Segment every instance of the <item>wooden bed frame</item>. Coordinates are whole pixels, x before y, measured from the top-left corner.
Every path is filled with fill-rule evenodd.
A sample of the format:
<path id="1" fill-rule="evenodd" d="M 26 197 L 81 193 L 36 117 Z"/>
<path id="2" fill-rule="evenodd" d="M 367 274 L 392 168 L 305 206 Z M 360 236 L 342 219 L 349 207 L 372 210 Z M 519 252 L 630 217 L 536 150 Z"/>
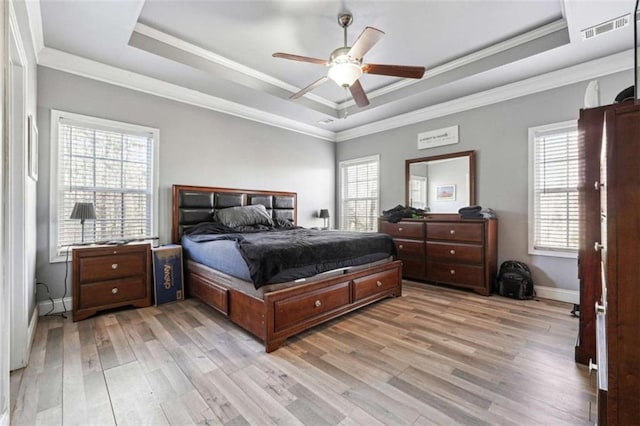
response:
<path id="1" fill-rule="evenodd" d="M 185 263 L 185 282 L 187 295 L 197 297 L 229 318 L 235 323 L 263 341 L 267 352 L 274 351 L 289 337 L 322 323 L 384 298 L 401 296 L 402 286 L 402 263 L 396 260 L 365 267 L 355 267 L 341 274 L 311 278 L 305 283 L 265 293 L 262 298 L 237 290 L 233 284 L 239 280 L 187 259 Z M 275 217 L 289 216 L 297 224 L 297 194 L 289 192 L 265 191 L 181 185 L 173 185 L 172 242 L 179 244 L 182 230 L 210 216 L 212 212 L 233 198 L 244 205 L 253 204 L 264 204 Z"/>

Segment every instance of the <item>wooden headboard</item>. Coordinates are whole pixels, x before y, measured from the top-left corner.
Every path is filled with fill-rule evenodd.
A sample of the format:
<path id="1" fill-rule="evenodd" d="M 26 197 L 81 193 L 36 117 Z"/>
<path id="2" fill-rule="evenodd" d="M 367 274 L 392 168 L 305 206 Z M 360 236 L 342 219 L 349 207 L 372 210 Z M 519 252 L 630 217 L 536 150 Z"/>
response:
<path id="1" fill-rule="evenodd" d="M 172 242 L 179 243 L 184 230 L 199 223 L 211 221 L 214 210 L 231 207 L 262 204 L 273 217 L 292 221 L 297 225 L 297 193 L 290 192 L 258 190 L 180 185 L 173 185 L 172 220 Z"/>

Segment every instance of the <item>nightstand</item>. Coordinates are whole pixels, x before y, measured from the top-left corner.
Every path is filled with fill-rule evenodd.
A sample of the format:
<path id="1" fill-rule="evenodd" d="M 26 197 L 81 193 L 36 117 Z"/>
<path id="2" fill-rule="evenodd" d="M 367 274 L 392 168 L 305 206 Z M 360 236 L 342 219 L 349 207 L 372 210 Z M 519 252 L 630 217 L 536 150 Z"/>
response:
<path id="1" fill-rule="evenodd" d="M 151 246 L 147 243 L 111 246 L 102 246 L 74 248 L 72 257 L 73 267 L 73 321 L 79 321 L 95 314 L 101 310 L 130 305 L 137 307 L 146 307 L 152 304 L 151 269 Z"/>

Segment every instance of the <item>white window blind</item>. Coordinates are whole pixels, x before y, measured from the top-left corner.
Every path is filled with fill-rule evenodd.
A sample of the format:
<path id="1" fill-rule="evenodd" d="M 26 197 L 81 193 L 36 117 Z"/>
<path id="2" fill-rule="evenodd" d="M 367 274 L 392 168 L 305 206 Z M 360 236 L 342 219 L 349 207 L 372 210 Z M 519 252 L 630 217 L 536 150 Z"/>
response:
<path id="1" fill-rule="evenodd" d="M 579 237 L 578 222 L 579 218 L 578 197 L 578 134 L 575 122 L 568 122 L 555 125 L 539 127 L 530 130 L 532 147 L 533 169 L 533 209 L 533 231 L 530 237 L 530 249 L 533 253 L 546 252 L 550 254 L 557 252 L 573 253 L 577 252 Z"/>
<path id="2" fill-rule="evenodd" d="M 365 232 L 377 230 L 377 219 L 379 215 L 379 156 L 340 162 L 341 196 L 341 229 L 349 231 Z"/>
<path id="3" fill-rule="evenodd" d="M 157 130 L 136 126 L 56 111 L 51 117 L 56 119 L 55 127 L 57 140 L 57 153 L 51 153 L 58 159 L 54 169 L 56 173 L 55 203 L 56 225 L 54 246 L 54 257 L 60 255 L 62 248 L 81 242 L 81 225 L 79 220 L 70 218 L 75 202 L 89 202 L 95 205 L 96 220 L 85 220 L 84 241 L 90 242 L 150 237 L 155 234 L 154 223 L 155 186 L 154 177 L 154 146 L 157 142 Z"/>

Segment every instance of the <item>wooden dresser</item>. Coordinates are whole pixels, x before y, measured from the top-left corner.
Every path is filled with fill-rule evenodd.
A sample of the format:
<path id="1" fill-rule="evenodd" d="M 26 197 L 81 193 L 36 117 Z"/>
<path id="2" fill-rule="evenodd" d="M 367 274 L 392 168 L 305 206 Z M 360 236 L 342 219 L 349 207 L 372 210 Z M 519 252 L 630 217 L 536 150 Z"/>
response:
<path id="1" fill-rule="evenodd" d="M 95 314 L 101 310 L 130 305 L 138 307 L 146 307 L 151 305 L 152 296 L 151 277 L 151 256 L 150 243 L 113 246 L 103 246 L 74 248 L 73 253 L 73 321 L 79 321 Z"/>
<path id="2" fill-rule="evenodd" d="M 598 387 L 598 424 L 623 425 L 639 424 L 640 418 L 640 218 L 640 107 L 632 104 L 613 105 L 604 112 L 604 134 L 599 166 L 600 177 L 593 187 L 599 190 L 601 203 L 600 207 L 601 239 L 594 244 L 595 250 L 600 252 L 602 277 L 600 299 L 595 305 L 585 306 L 580 310 L 596 309 L 596 348 Z"/>
<path id="3" fill-rule="evenodd" d="M 379 219 L 379 231 L 390 235 L 394 238 L 399 260 L 403 261 L 403 276 L 407 278 L 468 288 L 482 295 L 490 295 L 497 268 L 497 219 L 460 219 L 457 214 L 443 214 L 441 215 L 432 215 L 419 219 L 404 219 L 396 224 Z"/>

